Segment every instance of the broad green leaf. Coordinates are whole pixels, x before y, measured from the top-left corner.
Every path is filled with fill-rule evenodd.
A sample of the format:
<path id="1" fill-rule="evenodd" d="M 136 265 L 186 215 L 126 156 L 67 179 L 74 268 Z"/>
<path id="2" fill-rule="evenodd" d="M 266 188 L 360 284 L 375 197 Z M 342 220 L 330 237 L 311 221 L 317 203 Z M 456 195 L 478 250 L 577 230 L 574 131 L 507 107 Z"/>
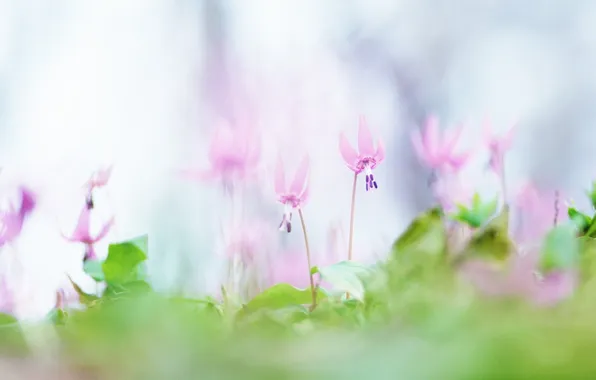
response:
<path id="1" fill-rule="evenodd" d="M 540 268 L 546 272 L 559 269 L 567 269 L 576 266 L 578 262 L 580 246 L 577 236 L 577 232 L 576 227 L 570 223 L 558 226 L 552 229 L 545 238 L 541 252 Z"/>
<path id="2" fill-rule="evenodd" d="M 91 277 L 96 281 L 99 282 L 105 281 L 105 277 L 102 268 L 103 262 L 98 260 L 89 260 L 84 262 L 83 267 L 84 271 Z"/>
<path id="3" fill-rule="evenodd" d="M 102 265 L 103 272 L 105 276 L 105 280 L 110 284 L 122 284 L 139 279 L 139 269 L 141 265 L 147 257 L 144 251 L 139 247 L 138 243 L 132 242 L 124 242 L 117 244 L 110 244 L 108 251 L 108 256 Z"/>
<path id="4" fill-rule="evenodd" d="M 144 252 L 147 257 L 148 255 L 148 235 L 145 234 L 132 239 L 126 242 L 136 245 L 140 250 Z"/>
<path id="5" fill-rule="evenodd" d="M 122 284 L 109 284 L 104 293 L 104 297 L 111 298 L 115 298 L 126 297 L 148 293 L 152 291 L 151 287 L 148 283 L 144 281 L 132 281 Z"/>
<path id="6" fill-rule="evenodd" d="M 462 260 L 473 257 L 486 259 L 504 262 L 509 256 L 514 248 L 513 243 L 510 239 L 508 234 L 509 216 L 509 207 L 505 206 L 499 215 L 494 218 L 485 226 L 475 233 L 462 254 L 458 260 Z"/>
<path id="7" fill-rule="evenodd" d="M 442 211 L 438 208 L 434 208 L 421 214 L 411 223 L 403 234 L 393 243 L 392 254 L 392 258 L 403 258 L 404 256 L 413 255 L 425 257 L 431 256 L 432 257 L 442 256 L 445 252 L 446 246 L 446 234 L 442 218 Z"/>
<path id="8" fill-rule="evenodd" d="M 338 290 L 349 293 L 354 298 L 362 301 L 364 297 L 364 288 L 362 279 L 372 273 L 371 269 L 361 264 L 350 261 L 343 261 L 326 267 L 318 268 L 318 272 L 322 279 L 333 285 Z"/>
<path id="9" fill-rule="evenodd" d="M 312 294 L 310 288 L 302 289 L 298 289 L 287 283 L 279 283 L 263 291 L 248 302 L 243 309 L 243 313 L 252 312 L 262 308 L 273 309 L 278 309 L 293 305 L 303 305 L 312 304 Z M 317 300 L 325 297 L 325 294 L 319 289 L 317 293 Z"/>
<path id="10" fill-rule="evenodd" d="M 64 310 L 60 309 L 54 309 L 48 314 L 47 318 L 53 323 L 57 325 L 63 325 L 65 324 L 68 317 L 68 313 Z"/>

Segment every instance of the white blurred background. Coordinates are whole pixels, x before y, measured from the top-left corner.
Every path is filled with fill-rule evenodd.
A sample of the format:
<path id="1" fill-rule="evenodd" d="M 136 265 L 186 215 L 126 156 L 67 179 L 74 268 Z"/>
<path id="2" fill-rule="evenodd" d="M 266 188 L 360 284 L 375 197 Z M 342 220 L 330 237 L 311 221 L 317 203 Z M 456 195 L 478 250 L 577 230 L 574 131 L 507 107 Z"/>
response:
<path id="1" fill-rule="evenodd" d="M 65 243 L 55 231 L 73 229 L 81 204 L 80 186 L 98 165 L 115 164 L 113 179 L 96 201 L 100 213 L 116 216 L 117 224 L 108 241 L 97 248 L 105 250 L 108 242 L 150 233 L 150 272 L 156 286 L 165 290 L 178 287 L 197 292 L 216 289 L 221 271 L 217 240 L 226 201 L 218 186 L 179 180 L 174 173 L 192 162 L 207 166 L 206 151 L 217 118 L 233 119 L 248 109 L 265 134 L 263 156 L 264 177 L 248 198 L 251 214 L 276 231 L 282 212 L 272 193 L 271 167 L 279 150 L 292 165 L 306 152 L 312 156 L 312 199 L 305 211 L 315 251 L 325 251 L 328 227 L 337 222 L 347 231 L 352 174 L 343 165 L 337 147 L 338 132 L 345 130 L 354 142 L 359 114 L 365 114 L 375 134 L 386 142 L 387 158 L 376 173 L 381 190 L 368 195 L 359 187 L 356 216 L 355 258 L 382 255 L 411 217 L 433 203 L 427 184 L 429 172 L 418 164 L 410 146 L 409 133 L 434 112 L 447 127 L 464 121 L 468 125 L 462 146 L 479 149 L 466 175 L 482 192 L 496 192 L 495 180 L 483 172 L 486 156 L 479 148 L 481 122 L 489 117 L 499 131 L 516 121 L 520 131 L 506 163 L 511 191 L 527 180 L 578 198 L 596 173 L 596 155 L 592 154 L 596 117 L 596 4 L 591 0 L 530 2 L 483 0 L 436 1 L 432 0 L 54 0 L 0 0 L 0 181 L 8 196 L 15 183 L 24 182 L 40 191 L 40 206 L 16 244 L 0 249 L 0 265 L 10 272 L 7 256 L 18 257 L 30 274 L 28 282 L 36 299 L 22 315 L 32 315 L 53 303 L 53 292 L 64 271 L 77 271 L 83 248 Z M 287 236 L 274 235 L 281 247 L 302 244 L 298 233 Z"/>

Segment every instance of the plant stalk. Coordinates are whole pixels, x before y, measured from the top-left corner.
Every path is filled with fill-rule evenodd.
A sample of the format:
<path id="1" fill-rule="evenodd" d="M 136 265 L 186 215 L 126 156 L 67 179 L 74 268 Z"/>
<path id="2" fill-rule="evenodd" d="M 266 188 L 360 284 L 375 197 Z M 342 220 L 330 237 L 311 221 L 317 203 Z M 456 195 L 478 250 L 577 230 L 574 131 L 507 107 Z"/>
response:
<path id="1" fill-rule="evenodd" d="M 309 278 L 311 290 L 312 298 L 312 304 L 310 310 L 311 312 L 316 306 L 316 291 L 313 274 L 311 272 L 312 265 L 311 264 L 311 259 L 309 242 L 305 224 L 303 214 L 301 208 L 298 208 L 298 212 L 300 219 L 301 225 L 303 232 L 305 246 L 308 268 Z"/>
<path id="2" fill-rule="evenodd" d="M 355 205 L 356 193 L 358 173 L 355 173 L 353 182 L 351 202 L 350 219 L 349 235 L 348 250 L 348 260 L 351 261 L 353 257 L 353 245 L 354 225 Z"/>

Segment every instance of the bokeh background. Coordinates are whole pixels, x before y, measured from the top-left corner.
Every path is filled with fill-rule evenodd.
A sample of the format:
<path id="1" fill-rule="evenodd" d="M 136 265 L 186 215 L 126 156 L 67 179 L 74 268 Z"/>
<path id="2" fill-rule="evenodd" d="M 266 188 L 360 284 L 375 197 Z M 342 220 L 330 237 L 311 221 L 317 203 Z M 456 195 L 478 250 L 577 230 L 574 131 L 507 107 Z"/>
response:
<path id="1" fill-rule="evenodd" d="M 388 157 L 376 172 L 381 189 L 373 194 L 358 193 L 355 244 L 356 258 L 381 257 L 412 216 L 432 204 L 432 195 L 426 184 L 430 173 L 416 162 L 408 135 L 433 113 L 448 127 L 463 123 L 468 126 L 460 149 L 475 149 L 475 160 L 463 175 L 483 193 L 496 193 L 496 180 L 485 172 L 486 154 L 481 147 L 481 123 L 490 118 L 497 130 L 505 130 L 515 121 L 520 128 L 507 164 L 511 197 L 525 181 L 578 198 L 595 175 L 596 155 L 592 154 L 596 117 L 596 4 L 589 0 L 562 1 L 464 0 L 300 0 L 135 0 L 113 1 L 73 0 L 0 0 L 0 180 L 4 204 L 14 196 L 14 184 L 24 182 L 40 192 L 40 207 L 16 244 L 0 248 L 0 267 L 4 273 L 19 273 L 24 302 L 20 315 L 39 316 L 54 302 L 54 290 L 66 270 L 77 279 L 82 248 L 65 243 L 58 233 L 73 228 L 82 200 L 80 187 L 93 169 L 106 164 L 116 165 L 111 184 L 97 199 L 98 212 L 118 218 L 109 240 L 122 240 L 146 233 L 150 235 L 150 275 L 160 289 L 182 288 L 189 292 L 215 291 L 222 273 L 220 230 L 225 229 L 230 207 L 217 184 L 186 182 L 176 176 L 176 171 L 191 164 L 207 166 L 206 150 L 217 120 L 254 123 L 263 131 L 262 178 L 250 187 L 243 199 L 251 222 L 271 227 L 272 250 L 284 251 L 301 245 L 300 235 L 280 236 L 277 230 L 281 210 L 272 193 L 271 168 L 279 151 L 291 166 L 306 152 L 312 157 L 312 199 L 305 211 L 315 251 L 327 250 L 329 226 L 348 227 L 351 174 L 343 165 L 336 145 L 340 130 L 355 140 L 358 116 L 365 114 L 375 134 L 385 141 Z"/>

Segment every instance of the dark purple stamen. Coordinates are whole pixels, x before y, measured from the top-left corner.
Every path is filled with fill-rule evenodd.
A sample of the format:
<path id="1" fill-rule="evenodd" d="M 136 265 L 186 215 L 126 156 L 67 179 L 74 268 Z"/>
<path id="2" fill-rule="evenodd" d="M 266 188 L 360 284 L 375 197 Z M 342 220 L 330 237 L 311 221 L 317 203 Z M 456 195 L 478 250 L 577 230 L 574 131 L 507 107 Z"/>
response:
<path id="1" fill-rule="evenodd" d="M 286 228 L 288 233 L 290 233 L 292 229 L 291 224 L 290 222 L 287 222 L 287 228 Z"/>

